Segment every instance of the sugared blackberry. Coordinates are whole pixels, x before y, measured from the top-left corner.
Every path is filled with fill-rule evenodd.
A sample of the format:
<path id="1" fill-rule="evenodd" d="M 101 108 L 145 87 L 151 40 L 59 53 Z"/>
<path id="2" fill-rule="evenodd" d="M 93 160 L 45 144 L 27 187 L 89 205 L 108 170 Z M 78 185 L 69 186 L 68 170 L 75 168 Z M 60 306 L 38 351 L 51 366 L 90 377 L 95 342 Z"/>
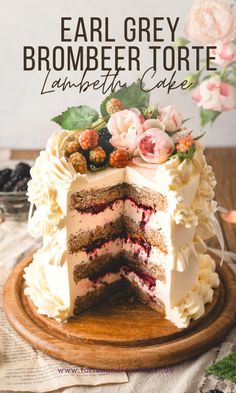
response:
<path id="1" fill-rule="evenodd" d="M 18 181 L 15 186 L 14 189 L 14 191 L 21 192 L 25 191 L 27 190 L 27 186 L 30 179 L 27 177 L 25 178 L 24 178 Z"/>
<path id="2" fill-rule="evenodd" d="M 98 131 L 99 137 L 99 143 L 100 145 L 100 141 L 107 140 L 105 141 L 109 141 L 109 140 L 112 136 L 108 130 L 109 129 L 106 128 L 102 129 Z"/>
<path id="3" fill-rule="evenodd" d="M 30 170 L 31 168 L 27 163 L 21 162 L 16 165 L 16 166 L 13 173 L 13 177 L 15 177 L 19 180 L 27 177 L 28 179 L 30 176 Z"/>
<path id="4" fill-rule="evenodd" d="M 0 171 L 0 191 L 2 191 L 3 187 L 10 179 L 12 174 L 12 170 L 9 168 L 7 168 Z"/>

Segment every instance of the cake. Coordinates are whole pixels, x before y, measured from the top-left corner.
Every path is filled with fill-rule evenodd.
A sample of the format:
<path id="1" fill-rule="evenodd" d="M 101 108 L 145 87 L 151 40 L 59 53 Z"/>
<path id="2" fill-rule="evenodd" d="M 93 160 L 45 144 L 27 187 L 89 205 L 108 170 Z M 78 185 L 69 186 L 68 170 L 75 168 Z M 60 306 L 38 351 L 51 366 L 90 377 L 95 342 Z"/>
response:
<path id="1" fill-rule="evenodd" d="M 108 101 L 106 127 L 97 127 L 98 120 L 85 129 L 58 131 L 49 139 L 45 150 L 40 153 L 31 172 L 32 179 L 29 184 L 28 193 L 32 208 L 29 220 L 29 231 L 34 236 L 43 235 L 43 245 L 34 255 L 32 263 L 25 269 L 26 295 L 30 297 L 39 313 L 60 321 L 65 321 L 100 302 L 107 300 L 111 293 L 131 288 L 139 300 L 164 316 L 179 328 L 186 328 L 191 320 L 200 318 L 205 313 L 205 304 L 212 302 L 214 290 L 219 284 L 214 261 L 207 253 L 206 240 L 215 235 L 212 217 L 216 206 L 214 199 L 215 177 L 205 158 L 201 142 L 193 136 L 192 131 L 182 127 L 182 117 L 173 107 L 159 108 L 158 113 L 131 109 L 126 109 L 118 98 Z"/>

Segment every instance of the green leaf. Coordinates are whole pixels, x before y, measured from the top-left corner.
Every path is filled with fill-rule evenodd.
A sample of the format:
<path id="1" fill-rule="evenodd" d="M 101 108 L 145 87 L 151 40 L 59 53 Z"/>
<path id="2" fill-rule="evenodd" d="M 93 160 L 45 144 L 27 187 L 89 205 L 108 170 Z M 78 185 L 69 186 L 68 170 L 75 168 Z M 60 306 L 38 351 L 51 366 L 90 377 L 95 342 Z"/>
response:
<path id="1" fill-rule="evenodd" d="M 112 98 L 116 98 L 120 100 L 124 105 L 126 109 L 132 108 L 133 107 L 137 108 L 141 111 L 144 107 L 147 107 L 149 100 L 149 93 L 147 92 L 143 92 L 140 87 L 140 82 L 138 79 L 138 81 L 129 86 L 125 86 L 116 92 L 111 93 L 102 103 L 100 108 L 102 116 L 107 118 L 108 114 L 106 110 L 106 103 Z"/>
<path id="2" fill-rule="evenodd" d="M 173 159 L 177 157 L 182 161 L 183 161 L 188 158 L 191 158 L 195 152 L 196 151 L 196 147 L 195 144 L 191 144 L 193 145 L 185 152 L 177 152 L 177 150 L 175 149 L 172 154 L 173 155 L 169 156 L 168 160 Z"/>
<path id="3" fill-rule="evenodd" d="M 222 112 L 218 112 L 205 109 L 202 108 L 200 111 L 201 128 L 202 127 L 206 126 L 205 125 L 209 123 L 213 123 L 216 119 L 221 113 Z"/>
<path id="4" fill-rule="evenodd" d="M 236 382 L 236 352 L 232 352 L 232 353 L 216 363 L 208 367 L 207 371 L 208 373 L 224 379 L 230 380 L 231 381 Z"/>
<path id="5" fill-rule="evenodd" d="M 179 37 L 174 41 L 173 46 L 175 48 L 176 48 L 180 46 L 185 46 L 191 42 L 187 39 L 183 37 Z"/>
<path id="6" fill-rule="evenodd" d="M 87 106 L 80 106 L 78 107 L 71 107 L 69 108 L 64 112 L 60 115 L 53 118 L 52 121 L 53 121 L 60 125 L 63 129 L 70 130 L 74 130 L 88 128 L 91 124 L 97 120 L 99 116 L 98 112 L 94 109 Z"/>

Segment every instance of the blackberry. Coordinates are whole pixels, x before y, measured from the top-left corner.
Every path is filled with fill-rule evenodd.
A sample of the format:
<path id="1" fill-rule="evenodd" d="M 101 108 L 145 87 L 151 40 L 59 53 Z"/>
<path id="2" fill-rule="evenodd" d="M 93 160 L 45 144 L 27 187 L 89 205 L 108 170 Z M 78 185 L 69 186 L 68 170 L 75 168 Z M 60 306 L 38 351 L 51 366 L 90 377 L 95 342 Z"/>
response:
<path id="1" fill-rule="evenodd" d="M 3 187 L 5 184 L 6 183 L 10 180 L 12 174 L 12 170 L 9 168 L 7 168 L 0 171 L 0 191 L 2 191 Z"/>
<path id="2" fill-rule="evenodd" d="M 110 144 L 108 140 L 100 140 L 99 144 L 103 149 L 106 153 L 107 157 L 114 151 L 114 147 Z"/>
<path id="3" fill-rule="evenodd" d="M 27 177 L 28 179 L 30 176 L 30 170 L 31 168 L 27 163 L 21 162 L 17 164 L 13 173 L 13 177 L 15 177 L 19 180 Z"/>
<path id="4" fill-rule="evenodd" d="M 99 137 L 99 143 L 100 145 L 100 141 L 107 140 L 105 141 L 109 141 L 109 140 L 112 136 L 108 130 L 109 129 L 106 128 L 102 129 L 98 131 Z"/>
<path id="5" fill-rule="evenodd" d="M 18 181 L 14 178 L 12 179 L 11 179 L 6 183 L 4 185 L 2 189 L 3 192 L 10 192 L 14 191 L 14 188 L 17 182 Z"/>
<path id="6" fill-rule="evenodd" d="M 10 179 L 12 173 L 12 169 L 8 168 L 6 168 L 1 170 L 0 171 L 0 176 L 4 176 L 6 178 Z"/>
<path id="7" fill-rule="evenodd" d="M 26 177 L 22 179 L 17 182 L 14 188 L 14 191 L 20 192 L 27 191 L 27 189 L 28 181 L 31 180 L 27 177 Z"/>

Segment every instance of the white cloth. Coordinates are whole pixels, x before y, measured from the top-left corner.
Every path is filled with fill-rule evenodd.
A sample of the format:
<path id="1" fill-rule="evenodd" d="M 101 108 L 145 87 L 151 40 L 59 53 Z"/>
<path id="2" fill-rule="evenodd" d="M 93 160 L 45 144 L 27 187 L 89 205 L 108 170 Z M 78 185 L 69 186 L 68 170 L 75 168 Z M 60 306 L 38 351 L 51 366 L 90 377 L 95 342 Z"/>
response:
<path id="1" fill-rule="evenodd" d="M 207 393 L 211 390 L 216 389 L 224 393 L 236 393 L 236 384 L 229 382 L 220 380 L 212 376 L 207 376 L 205 369 L 211 364 L 229 354 L 232 350 L 236 350 L 236 329 L 235 327 L 223 343 L 204 354 L 193 360 L 182 363 L 177 366 L 147 371 L 133 372 L 128 373 L 129 379 L 128 383 L 98 386 L 94 387 L 89 386 L 78 386 L 62 389 L 63 393 L 87 393 L 91 391 L 95 393 L 130 393 L 138 392 L 143 393 Z M 11 268 L 22 259 L 23 255 L 27 254 L 32 248 L 36 247 L 40 244 L 26 234 L 26 224 L 22 224 L 9 222 L 0 225 L 0 263 Z M 236 272 L 236 264 L 230 264 L 234 271 Z"/>

